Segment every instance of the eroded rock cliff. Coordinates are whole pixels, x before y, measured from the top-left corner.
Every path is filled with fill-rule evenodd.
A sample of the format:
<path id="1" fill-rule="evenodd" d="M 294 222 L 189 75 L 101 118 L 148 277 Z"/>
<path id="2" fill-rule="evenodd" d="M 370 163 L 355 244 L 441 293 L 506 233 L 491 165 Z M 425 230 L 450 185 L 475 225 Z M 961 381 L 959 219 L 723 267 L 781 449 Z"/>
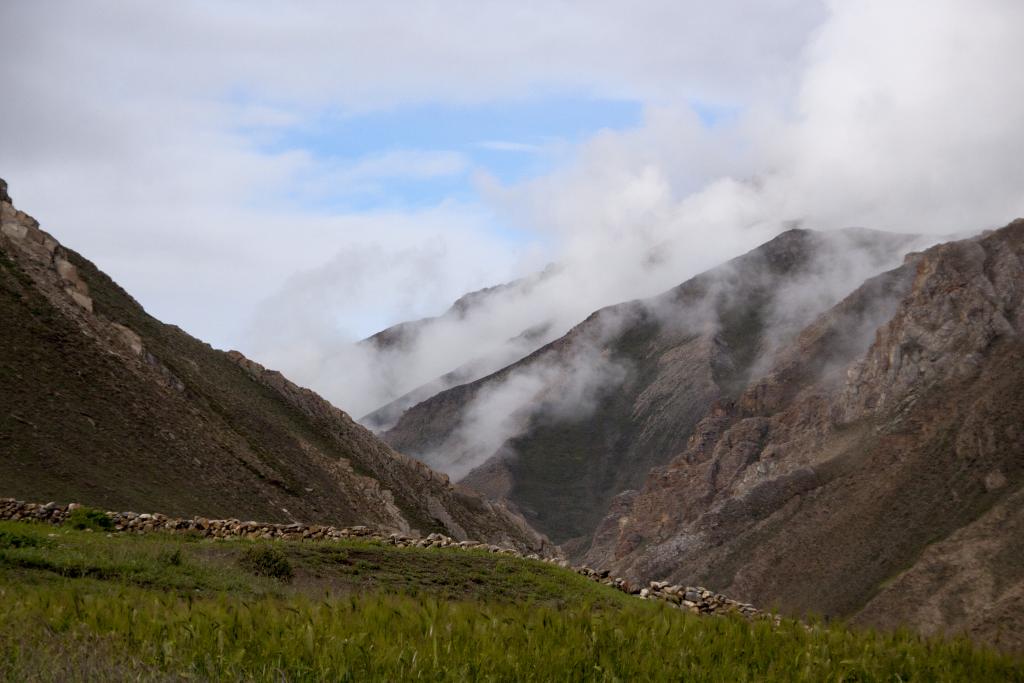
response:
<path id="1" fill-rule="evenodd" d="M 908 624 L 929 632 L 966 632 L 1009 649 L 1024 648 L 1024 510 L 1021 505 L 1024 464 L 1024 220 L 996 231 L 909 255 L 902 267 L 869 281 L 807 327 L 770 370 L 733 401 L 724 401 L 696 426 L 685 448 L 665 466 L 653 469 L 641 488 L 621 496 L 599 528 L 587 560 L 634 578 L 699 581 L 745 600 L 776 605 L 792 613 L 811 611 L 881 626 Z"/>

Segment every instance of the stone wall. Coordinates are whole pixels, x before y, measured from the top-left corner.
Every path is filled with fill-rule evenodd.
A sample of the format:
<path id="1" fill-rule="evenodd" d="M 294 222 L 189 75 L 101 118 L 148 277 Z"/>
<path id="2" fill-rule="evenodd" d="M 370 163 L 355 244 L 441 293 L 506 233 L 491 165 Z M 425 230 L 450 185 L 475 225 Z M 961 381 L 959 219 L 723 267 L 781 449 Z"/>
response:
<path id="1" fill-rule="evenodd" d="M 666 582 L 652 582 L 646 587 L 610 575 L 608 571 L 598 571 L 585 566 L 571 566 L 565 559 L 543 558 L 536 554 L 526 554 L 512 548 L 466 540 L 462 542 L 434 532 L 422 538 L 383 531 L 364 526 L 341 528 L 320 525 L 278 524 L 233 519 L 175 518 L 156 513 L 145 513 L 106 511 L 114 533 L 184 533 L 205 538 L 222 539 L 230 538 L 335 541 L 354 539 L 403 547 L 429 547 L 472 550 L 516 556 L 527 560 L 542 561 L 568 569 L 597 582 L 642 599 L 659 600 L 676 607 L 698 614 L 736 613 L 748 618 L 774 618 L 777 622 L 779 617 L 762 612 L 751 605 L 736 601 L 702 587 L 671 585 Z M 61 524 L 81 505 L 73 503 L 63 505 L 52 502 L 42 504 L 0 497 L 0 519 L 6 520 Z"/>

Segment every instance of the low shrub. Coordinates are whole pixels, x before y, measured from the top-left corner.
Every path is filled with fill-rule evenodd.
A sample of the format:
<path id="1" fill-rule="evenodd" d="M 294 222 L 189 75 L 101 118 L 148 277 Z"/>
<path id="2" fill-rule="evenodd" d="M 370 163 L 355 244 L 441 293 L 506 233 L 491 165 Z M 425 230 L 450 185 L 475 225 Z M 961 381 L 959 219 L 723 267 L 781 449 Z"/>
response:
<path id="1" fill-rule="evenodd" d="M 90 529 L 94 531 L 107 531 L 113 529 L 113 522 L 109 516 L 103 511 L 83 506 L 75 509 L 66 518 L 65 523 L 75 529 L 81 530 Z"/>
<path id="2" fill-rule="evenodd" d="M 17 531 L 0 530 L 0 549 L 35 547 L 41 545 L 41 540 L 38 536 L 28 533 Z"/>
<path id="3" fill-rule="evenodd" d="M 265 576 L 285 581 L 290 581 L 294 575 L 293 569 L 286 555 L 278 547 L 267 545 L 254 545 L 244 552 L 239 561 L 240 565 L 249 572 L 261 576 Z"/>
<path id="4" fill-rule="evenodd" d="M 177 548 L 161 552 L 159 556 L 159 561 L 163 564 L 169 566 L 181 566 L 184 561 L 183 555 L 180 549 Z"/>

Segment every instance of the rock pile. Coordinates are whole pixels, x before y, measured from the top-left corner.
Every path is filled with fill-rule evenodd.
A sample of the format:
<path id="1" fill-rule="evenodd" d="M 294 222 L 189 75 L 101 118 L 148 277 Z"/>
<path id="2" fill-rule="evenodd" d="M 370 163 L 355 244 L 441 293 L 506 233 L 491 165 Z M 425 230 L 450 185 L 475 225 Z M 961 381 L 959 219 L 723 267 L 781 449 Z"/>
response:
<path id="1" fill-rule="evenodd" d="M 647 587 L 641 587 L 619 578 L 610 577 L 608 570 L 597 572 L 586 567 L 574 568 L 579 573 L 628 593 L 644 599 L 664 601 L 696 614 L 709 614 L 733 612 L 751 618 L 761 614 L 760 610 L 749 604 L 740 602 L 701 587 L 674 585 L 664 581 L 651 581 Z"/>
<path id="2" fill-rule="evenodd" d="M 402 547 L 441 548 L 483 551 L 550 563 L 575 572 L 580 575 L 641 599 L 658 600 L 696 614 L 714 614 L 735 613 L 748 618 L 763 617 L 778 619 L 753 607 L 704 588 L 678 585 L 655 581 L 644 587 L 610 575 L 609 571 L 573 566 L 565 559 L 524 553 L 512 548 L 472 541 L 459 541 L 439 533 L 418 537 L 361 526 L 339 528 L 331 526 L 295 523 L 279 524 L 234 519 L 176 518 L 156 513 L 106 511 L 113 531 L 129 533 L 149 533 L 154 532 L 183 533 L 216 539 L 239 538 L 251 539 L 330 540 L 356 539 Z M 0 519 L 62 524 L 82 505 L 74 503 L 63 505 L 52 502 L 41 504 L 0 497 Z"/>

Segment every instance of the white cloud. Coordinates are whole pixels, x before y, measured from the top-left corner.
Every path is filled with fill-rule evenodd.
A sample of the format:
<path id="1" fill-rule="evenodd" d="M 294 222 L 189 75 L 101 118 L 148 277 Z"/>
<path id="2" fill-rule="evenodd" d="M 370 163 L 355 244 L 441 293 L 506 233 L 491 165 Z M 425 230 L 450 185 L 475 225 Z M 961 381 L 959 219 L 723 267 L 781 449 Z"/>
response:
<path id="1" fill-rule="evenodd" d="M 2 3 L 0 169 L 16 200 L 70 245 L 96 260 L 156 314 L 218 344 L 243 346 L 355 411 L 373 391 L 372 380 L 349 382 L 335 345 L 374 324 L 438 312 L 460 293 L 557 260 L 567 268 L 530 298 L 513 298 L 468 327 L 444 330 L 403 367 L 410 381 L 449 370 L 453 361 L 496 346 L 541 317 L 565 328 L 600 305 L 661 290 L 774 234 L 786 220 L 803 219 L 810 228 L 849 225 L 941 232 L 996 225 L 1024 212 L 1021 121 L 1024 117 L 1024 43 L 1015 35 L 1024 7 L 1012 0 L 687 2 L 551 4 L 431 3 L 201 3 L 126 4 L 111 1 L 91 3 Z M 305 150 L 268 154 L 263 143 L 326 112 L 341 115 L 420 103 L 460 104 L 511 100 L 559 92 L 642 100 L 646 119 L 635 130 L 600 133 L 565 156 L 570 160 L 546 176 L 506 187 L 478 171 L 481 205 L 447 202 L 423 210 L 332 214 L 293 202 L 348 191 L 381 191 L 385 180 L 448 177 L 474 170 L 457 152 L 384 150 L 356 160 L 325 160 Z M 538 232 L 541 246 L 510 243 L 487 230 L 496 221 Z M 737 114 L 709 129 L 687 106 L 693 100 L 726 107 Z M 252 335 L 241 332 L 264 301 L 290 323 L 287 338 L 262 307 Z M 523 142 L 491 140 L 486 148 L 519 151 Z"/>
<path id="2" fill-rule="evenodd" d="M 1024 140 L 1019 123 L 1024 117 L 1024 73 L 1012 65 L 1024 62 L 1024 47 L 1017 30 L 1024 25 L 1024 5 L 1010 0 L 941 0 L 925 3 L 911 2 L 832 3 L 832 17 L 809 46 L 807 67 L 797 101 L 799 116 L 787 135 L 776 139 L 787 147 L 771 151 L 782 171 L 769 189 L 786 208 L 829 224 L 856 222 L 878 228 L 936 231 L 953 231 L 1001 224 L 1024 213 L 1024 196 L 1020 191 L 1024 177 Z"/>
<path id="3" fill-rule="evenodd" d="M 997 0 L 967 4 L 950 0 L 922 5 L 912 2 L 833 3 L 831 16 L 809 45 L 790 114 L 756 102 L 726 123 L 709 128 L 686 106 L 649 106 L 644 123 L 633 131 L 604 131 L 580 146 L 572 162 L 548 175 L 508 186 L 486 177 L 480 182 L 481 194 L 513 223 L 528 225 L 547 234 L 564 269 L 527 297 L 494 302 L 490 311 L 491 328 L 478 319 L 445 331 L 444 356 L 436 353 L 437 340 L 430 335 L 409 356 L 407 377 L 436 376 L 490 345 L 498 345 L 540 319 L 563 331 L 602 305 L 653 294 L 760 243 L 794 222 L 821 230 L 852 225 L 937 235 L 996 227 L 1024 213 L 1024 131 L 1024 80 L 1014 65 L 1024 62 L 1024 44 L 1012 35 L 1024 8 Z"/>
<path id="4" fill-rule="evenodd" d="M 15 199 L 64 240 L 93 258 L 156 313 L 217 344 L 233 345 L 254 306 L 296 270 L 314 268 L 370 228 L 383 243 L 398 244 L 402 229 L 389 236 L 389 220 L 339 215 L 336 229 L 325 229 L 323 216 L 286 201 L 315 199 L 348 184 L 350 191 L 380 192 L 384 175 L 422 178 L 462 172 L 465 161 L 452 154 L 431 152 L 410 159 L 405 151 L 372 156 L 353 165 L 316 159 L 302 150 L 275 155 L 261 150 L 282 128 L 301 126 L 325 112 L 343 114 L 420 103 L 456 104 L 521 98 L 565 90 L 601 97 L 743 99 L 750 90 L 769 91 L 786 79 L 804 36 L 819 15 L 818 2 L 726 3 L 715 6 L 660 1 L 642 7 L 608 3 L 545 6 L 478 3 L 417 3 L 399 6 L 377 3 L 130 3 L 103 0 L 93 3 L 0 3 L 0 72 L 5 106 L 0 109 L 0 173 L 10 181 Z M 489 253 L 495 277 L 520 259 L 503 244 Z M 480 208 L 470 208 L 460 222 L 479 220 Z M 422 214 L 410 211 L 398 221 L 406 226 Z M 438 299 L 418 314 L 444 306 Z"/>

